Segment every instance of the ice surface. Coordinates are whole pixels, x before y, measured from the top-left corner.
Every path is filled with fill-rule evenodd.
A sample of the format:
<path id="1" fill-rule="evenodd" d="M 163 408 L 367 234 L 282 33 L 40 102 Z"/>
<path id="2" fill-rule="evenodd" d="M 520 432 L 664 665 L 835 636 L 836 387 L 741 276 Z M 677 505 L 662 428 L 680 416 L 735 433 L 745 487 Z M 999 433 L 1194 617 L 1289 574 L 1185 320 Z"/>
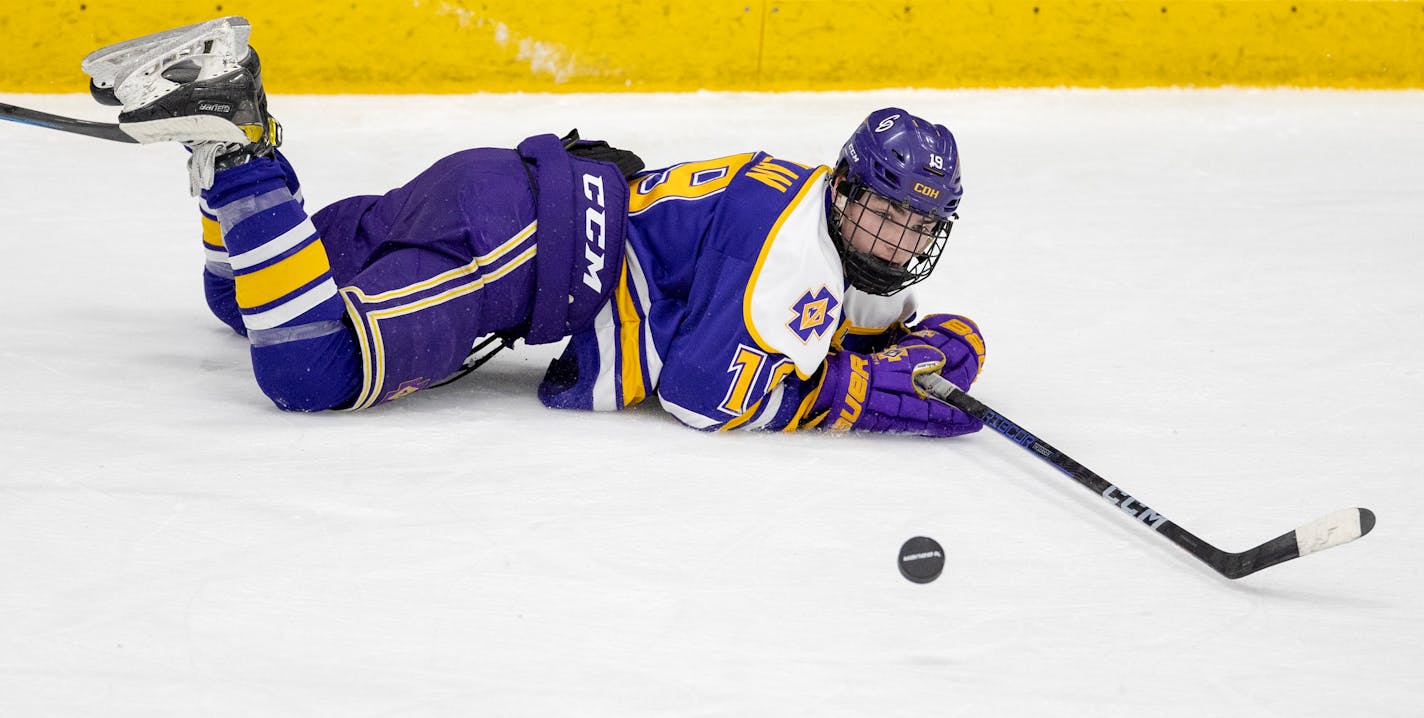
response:
<path id="1" fill-rule="evenodd" d="M 805 162 L 830 162 L 848 130 L 872 108 L 893 103 L 949 124 L 961 140 L 967 194 L 947 258 L 920 294 L 922 307 L 967 313 L 985 329 L 990 356 L 975 395 L 1193 532 L 1227 550 L 1243 550 L 1341 507 L 1374 508 L 1380 527 L 1365 539 L 1230 583 L 994 433 L 938 442 L 913 438 L 695 433 L 652 406 L 613 416 L 544 410 L 533 391 L 554 348 L 508 352 L 465 381 L 362 414 L 286 415 L 254 387 L 243 342 L 206 314 L 199 279 L 202 256 L 180 148 L 125 146 L 0 122 L 0 378 L 0 715 L 9 716 L 1256 716 L 1419 715 L 1424 709 L 1424 578 L 1421 574 L 1424 306 L 1424 94 L 1221 90 L 272 98 L 311 208 L 349 194 L 385 191 L 449 151 L 571 128 L 638 149 L 653 166 L 759 148 Z M 941 579 L 915 586 L 896 573 L 896 549 L 914 534 L 939 538 L 948 556 Z M 87 97 L 6 95 L 3 101 L 103 120 Z"/>

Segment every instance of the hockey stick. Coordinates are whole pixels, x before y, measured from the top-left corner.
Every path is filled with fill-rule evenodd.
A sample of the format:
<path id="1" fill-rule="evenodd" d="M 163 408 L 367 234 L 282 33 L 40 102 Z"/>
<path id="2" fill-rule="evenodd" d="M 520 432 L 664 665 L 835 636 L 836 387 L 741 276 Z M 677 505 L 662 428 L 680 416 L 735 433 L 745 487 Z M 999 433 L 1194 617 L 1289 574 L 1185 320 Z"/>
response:
<path id="1" fill-rule="evenodd" d="M 1246 551 L 1232 553 L 1216 548 L 1150 508 L 1135 498 L 968 394 L 937 374 L 917 376 L 916 384 L 932 397 L 979 418 L 986 425 L 1045 461 L 1168 539 L 1227 578 L 1237 579 L 1277 564 L 1355 540 L 1371 531 L 1375 524 L 1375 513 L 1365 508 L 1349 508 L 1335 512 Z"/>
<path id="2" fill-rule="evenodd" d="M 4 120 L 119 142 L 138 144 L 139 140 L 129 135 L 117 124 L 96 122 L 50 114 L 0 102 L 0 120 Z"/>

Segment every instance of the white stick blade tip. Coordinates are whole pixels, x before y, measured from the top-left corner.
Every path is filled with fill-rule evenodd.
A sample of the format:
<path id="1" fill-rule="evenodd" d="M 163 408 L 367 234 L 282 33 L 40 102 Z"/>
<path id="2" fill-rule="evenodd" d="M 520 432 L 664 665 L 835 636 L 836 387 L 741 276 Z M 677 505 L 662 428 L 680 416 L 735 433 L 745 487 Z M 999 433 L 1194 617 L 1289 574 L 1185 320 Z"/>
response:
<path id="1" fill-rule="evenodd" d="M 1375 526 L 1375 515 L 1371 510 L 1360 508 L 1349 508 L 1325 516 L 1295 530 L 1299 555 L 1303 556 L 1350 542 L 1370 532 Z"/>

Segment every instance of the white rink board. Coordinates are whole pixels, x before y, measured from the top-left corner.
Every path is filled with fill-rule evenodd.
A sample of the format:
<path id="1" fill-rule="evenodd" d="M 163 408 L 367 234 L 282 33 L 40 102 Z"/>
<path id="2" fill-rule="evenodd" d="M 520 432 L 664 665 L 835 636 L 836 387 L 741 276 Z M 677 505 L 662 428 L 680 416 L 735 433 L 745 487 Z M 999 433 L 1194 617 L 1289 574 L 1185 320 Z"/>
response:
<path id="1" fill-rule="evenodd" d="M 988 338 L 988 363 L 974 394 L 1178 523 L 1224 549 L 1240 551 L 1342 507 L 1372 507 L 1380 526 L 1365 539 L 1230 583 L 993 432 L 944 442 L 898 437 L 695 433 L 651 406 L 614 416 L 546 411 L 533 392 L 554 348 L 508 352 L 463 382 L 361 414 L 289 415 L 272 408 L 250 378 L 244 343 L 206 314 L 199 281 L 202 256 L 180 148 L 120 145 L 0 123 L 0 378 L 0 716 L 1004 716 L 1415 715 L 1424 701 L 1424 577 L 1421 572 L 1424 309 L 1424 94 L 1222 90 L 400 97 L 273 97 L 310 206 L 395 186 L 446 152 L 572 128 L 637 149 L 654 166 L 760 148 L 802 162 L 829 162 L 859 117 L 891 103 L 950 124 L 961 141 L 967 197 L 945 261 L 920 293 L 922 307 L 971 315 Z M 948 557 L 939 581 L 914 586 L 896 573 L 895 550 L 914 534 L 938 538 Z M 95 119 L 107 116 L 84 96 L 0 95 L 2 101 Z"/>

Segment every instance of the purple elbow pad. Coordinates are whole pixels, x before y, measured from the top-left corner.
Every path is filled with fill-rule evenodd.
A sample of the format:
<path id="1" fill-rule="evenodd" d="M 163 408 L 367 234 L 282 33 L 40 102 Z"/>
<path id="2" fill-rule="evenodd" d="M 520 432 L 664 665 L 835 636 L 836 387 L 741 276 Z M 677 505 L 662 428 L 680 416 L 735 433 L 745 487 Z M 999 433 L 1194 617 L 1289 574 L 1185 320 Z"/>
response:
<path id="1" fill-rule="evenodd" d="M 570 156 L 559 139 L 550 134 L 528 137 L 517 148 L 530 170 L 536 190 L 537 233 L 536 288 L 530 326 L 524 338 L 528 344 L 551 343 L 588 327 L 621 278 L 628 203 L 628 186 L 619 168 L 611 163 Z"/>

